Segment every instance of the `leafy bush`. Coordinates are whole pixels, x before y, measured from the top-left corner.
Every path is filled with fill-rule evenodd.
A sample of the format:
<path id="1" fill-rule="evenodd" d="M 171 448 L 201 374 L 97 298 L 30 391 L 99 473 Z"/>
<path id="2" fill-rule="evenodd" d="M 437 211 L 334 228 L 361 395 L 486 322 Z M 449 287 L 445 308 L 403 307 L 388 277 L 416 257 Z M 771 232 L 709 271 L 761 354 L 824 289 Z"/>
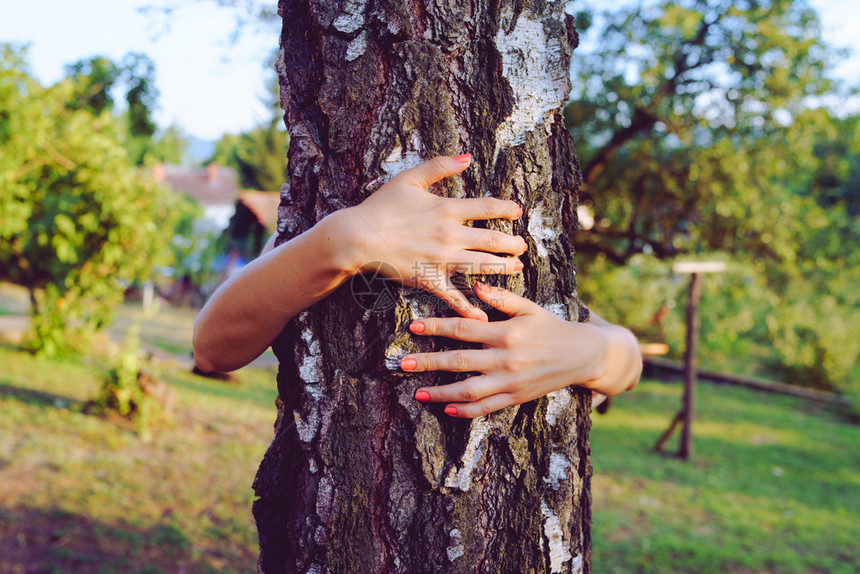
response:
<path id="1" fill-rule="evenodd" d="M 23 53 L 7 45 L 0 45 L 0 182 L 0 279 L 22 285 L 30 291 L 34 328 L 28 344 L 32 350 L 48 354 L 82 348 L 91 334 L 108 324 L 114 306 L 121 301 L 124 290 L 134 281 L 150 277 L 155 266 L 169 258 L 168 245 L 173 231 L 175 198 L 134 167 L 120 141 L 124 128 L 108 110 L 96 115 L 91 111 L 69 105 L 78 89 L 71 78 L 45 89 L 29 75 Z"/>
<path id="2" fill-rule="evenodd" d="M 106 373 L 99 396 L 87 404 L 86 411 L 97 414 L 117 413 L 134 421 L 138 432 L 145 439 L 149 438 L 151 431 L 159 422 L 168 416 L 174 399 L 172 390 L 165 383 L 150 376 L 141 369 L 143 354 L 140 344 L 139 325 L 135 324 L 131 326 L 127 332 L 125 341 L 113 361 L 115 365 Z"/>

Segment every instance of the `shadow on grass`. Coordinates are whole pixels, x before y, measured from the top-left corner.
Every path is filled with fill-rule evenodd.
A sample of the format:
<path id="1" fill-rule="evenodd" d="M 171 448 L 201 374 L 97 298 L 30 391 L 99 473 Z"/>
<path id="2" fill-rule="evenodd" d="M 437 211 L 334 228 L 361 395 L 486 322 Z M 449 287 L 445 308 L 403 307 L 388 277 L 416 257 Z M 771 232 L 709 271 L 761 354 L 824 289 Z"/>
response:
<path id="1" fill-rule="evenodd" d="M 161 524 L 148 528 L 141 528 L 124 523 L 108 524 L 79 515 L 59 510 L 23 507 L 0 510 L 0 567 L 9 572 L 120 573 L 146 573 L 167 572 L 206 573 L 222 571 L 223 562 L 217 557 L 206 555 L 194 550 L 191 540 L 177 527 L 167 524 Z M 244 571 L 253 572 L 253 559 L 248 558 L 250 563 Z"/>
<path id="2" fill-rule="evenodd" d="M 53 408 L 65 408 L 78 410 L 82 407 L 82 403 L 72 398 L 51 393 L 22 388 L 0 382 L 0 397 L 9 397 L 21 402 L 35 406 Z"/>

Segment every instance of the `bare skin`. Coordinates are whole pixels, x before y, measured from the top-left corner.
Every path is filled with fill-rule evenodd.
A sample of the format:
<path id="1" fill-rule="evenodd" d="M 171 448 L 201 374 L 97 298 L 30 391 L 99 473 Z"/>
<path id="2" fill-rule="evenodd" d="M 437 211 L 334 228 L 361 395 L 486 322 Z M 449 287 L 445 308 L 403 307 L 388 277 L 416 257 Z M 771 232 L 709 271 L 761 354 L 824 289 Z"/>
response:
<path id="1" fill-rule="evenodd" d="M 329 294 L 371 262 L 384 261 L 390 265 L 392 279 L 433 292 L 465 317 L 486 319 L 486 314 L 469 303 L 465 296 L 450 285 L 450 275 L 457 269 L 447 269 L 449 274 L 441 286 L 437 273 L 427 277 L 415 272 L 415 263 L 420 262 L 429 270 L 446 269 L 446 262 L 453 261 L 492 265 L 494 272 L 515 273 L 523 264 L 514 257 L 500 257 L 491 253 L 519 255 L 526 251 L 524 239 L 500 232 L 463 226 L 467 220 L 516 219 L 523 213 L 514 202 L 491 198 L 469 199 L 442 198 L 427 191 L 428 186 L 468 168 L 470 156 L 459 158 L 439 157 L 399 174 L 358 206 L 333 213 L 299 236 L 265 253 L 223 284 L 203 308 L 195 323 L 193 342 L 197 366 L 204 371 L 232 371 L 245 365 L 265 351 L 291 318 Z"/>
<path id="2" fill-rule="evenodd" d="M 197 366 L 204 371 L 230 371 L 244 366 L 261 354 L 294 316 L 331 293 L 351 277 L 368 269 L 369 262 L 386 261 L 392 279 L 432 292 L 458 312 L 463 318 L 427 318 L 421 335 L 436 335 L 483 344 L 483 350 L 405 356 L 402 367 L 411 371 L 432 370 L 478 371 L 484 374 L 451 385 L 419 389 L 416 399 L 450 403 L 447 412 L 453 416 L 472 417 L 528 401 L 574 383 L 608 395 L 634 388 L 641 371 L 641 357 L 635 338 L 627 330 L 596 318 L 589 324 L 569 323 L 529 301 L 502 289 L 476 290 L 478 297 L 509 315 L 510 319 L 493 323 L 450 282 L 450 273 L 458 272 L 514 274 L 523 268 L 518 258 L 527 248 L 522 237 L 463 225 L 470 220 L 517 219 L 523 212 L 514 202 L 490 198 L 468 199 L 443 198 L 426 191 L 432 184 L 467 169 L 471 156 L 438 157 L 396 176 L 358 206 L 333 213 L 301 235 L 275 248 L 271 241 L 261 256 L 222 285 L 204 307 L 195 324 L 193 344 Z"/>
<path id="3" fill-rule="evenodd" d="M 636 338 L 627 330 L 609 323 L 593 314 L 590 323 L 573 323 L 560 318 L 535 303 L 503 289 L 477 283 L 475 289 L 477 297 L 508 315 L 508 320 L 489 323 L 463 318 L 429 318 L 412 322 L 410 329 L 415 335 L 440 336 L 460 341 L 481 343 L 483 348 L 407 355 L 401 359 L 401 368 L 409 372 L 432 371 L 477 372 L 482 374 L 448 385 L 419 388 L 415 394 L 416 400 L 448 403 L 445 412 L 452 416 L 470 418 L 487 414 L 506 407 L 527 402 L 569 385 L 578 385 L 605 395 L 615 395 L 635 387 L 641 374 L 642 362 Z"/>

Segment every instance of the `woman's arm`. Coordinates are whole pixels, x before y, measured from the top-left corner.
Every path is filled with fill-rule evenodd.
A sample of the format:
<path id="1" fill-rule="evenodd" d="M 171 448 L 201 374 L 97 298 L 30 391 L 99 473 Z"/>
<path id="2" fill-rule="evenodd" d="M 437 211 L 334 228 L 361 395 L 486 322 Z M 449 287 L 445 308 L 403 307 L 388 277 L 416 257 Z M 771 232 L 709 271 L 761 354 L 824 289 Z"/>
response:
<path id="1" fill-rule="evenodd" d="M 460 318 L 429 318 L 413 322 L 409 327 L 414 334 L 441 336 L 461 341 L 481 343 L 484 348 L 407 355 L 401 359 L 401 369 L 412 372 L 437 370 L 461 372 L 478 372 L 482 374 L 451 384 L 417 389 L 415 400 L 448 403 L 444 412 L 452 416 L 468 418 L 484 415 L 508 406 L 524 403 L 570 385 L 578 385 L 606 395 L 613 395 L 635 388 L 642 370 L 642 357 L 635 337 L 626 329 L 609 323 L 594 314 L 590 323 L 568 322 L 530 301 L 505 290 L 477 283 L 474 291 L 480 299 L 511 316 L 507 320 L 489 323 Z"/>
<path id="2" fill-rule="evenodd" d="M 355 268 L 359 249 L 342 222 L 342 214 L 334 213 L 303 234 L 277 248 L 268 251 L 235 274 L 218 288 L 199 314 L 195 323 L 193 342 L 195 362 L 202 371 L 231 371 L 246 365 L 262 353 L 278 335 L 290 319 L 339 287 L 350 275 L 350 270 Z"/>
<path id="3" fill-rule="evenodd" d="M 202 309 L 195 324 L 193 343 L 196 365 L 203 371 L 228 371 L 242 367 L 261 354 L 271 343 L 291 318 L 331 293 L 354 274 L 362 272 L 366 264 L 381 261 L 387 263 L 392 279 L 431 291 L 449 304 L 463 316 L 486 321 L 486 314 L 469 303 L 465 296 L 449 282 L 453 271 L 514 273 L 523 267 L 516 257 L 499 257 L 493 253 L 520 255 L 527 249 L 522 238 L 495 231 L 464 226 L 464 221 L 519 217 L 523 211 L 513 202 L 490 198 L 468 199 L 442 198 L 426 191 L 430 185 L 465 170 L 471 156 L 439 157 L 399 174 L 358 206 L 331 214 L 305 233 L 267 252 L 224 283 Z M 448 262 L 461 262 L 466 268 L 452 268 Z"/>

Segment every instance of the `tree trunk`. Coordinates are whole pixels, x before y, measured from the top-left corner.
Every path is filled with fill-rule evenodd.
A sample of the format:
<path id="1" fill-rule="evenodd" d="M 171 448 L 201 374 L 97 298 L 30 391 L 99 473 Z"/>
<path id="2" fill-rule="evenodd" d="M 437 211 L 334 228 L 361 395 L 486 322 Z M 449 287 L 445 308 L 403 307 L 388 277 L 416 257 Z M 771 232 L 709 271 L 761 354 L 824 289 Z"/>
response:
<path id="1" fill-rule="evenodd" d="M 411 337 L 407 327 L 413 319 L 440 314 L 439 302 L 425 293 L 373 281 L 378 299 L 349 283 L 292 321 L 273 346 L 280 360 L 278 413 L 274 439 L 256 476 L 254 512 L 260 536 L 262 572 L 358 573 L 481 572 L 493 573 L 590 572 L 590 468 L 588 439 L 590 394 L 575 388 L 471 421 L 448 418 L 441 405 L 419 403 L 412 398 L 419 385 L 448 383 L 463 377 L 445 373 L 406 373 L 398 370 L 399 357 L 408 352 L 452 348 L 451 342 Z M 568 229 L 574 226 L 578 169 L 569 133 L 564 129 L 560 110 L 569 93 L 569 58 L 577 37 L 562 2 L 335 0 L 282 0 L 278 8 L 284 21 L 278 70 L 291 143 L 289 154 L 290 184 L 284 187 L 279 215 L 279 242 L 295 237 L 328 213 L 360 202 L 396 173 L 436 155 L 472 152 L 472 165 L 462 176 L 437 184 L 435 192 L 452 197 L 494 196 L 519 201 L 526 213 L 517 223 L 493 221 L 486 225 L 523 235 L 530 244 L 524 272 L 511 278 L 492 276 L 484 280 L 519 292 L 565 318 L 583 320 L 587 311 L 578 304 Z"/>

